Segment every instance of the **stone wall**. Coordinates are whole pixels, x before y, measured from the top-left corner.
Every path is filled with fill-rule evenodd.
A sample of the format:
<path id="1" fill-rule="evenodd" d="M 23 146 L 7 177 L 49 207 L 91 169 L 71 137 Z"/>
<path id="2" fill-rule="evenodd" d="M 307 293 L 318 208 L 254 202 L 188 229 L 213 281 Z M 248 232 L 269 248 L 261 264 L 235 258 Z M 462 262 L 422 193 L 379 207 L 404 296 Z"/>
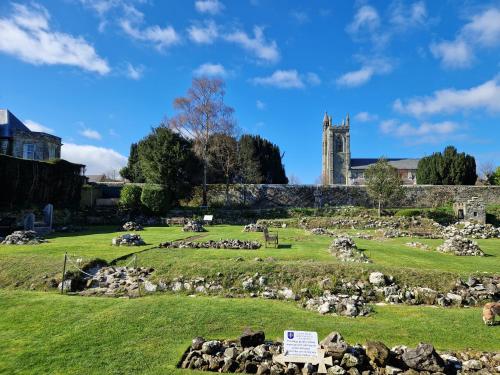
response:
<path id="1" fill-rule="evenodd" d="M 332 186 L 296 185 L 233 185 L 230 190 L 230 200 L 232 205 L 241 205 L 256 208 L 289 207 L 315 207 L 321 200 L 321 205 L 338 206 L 348 205 L 372 207 L 373 203 L 369 197 L 365 186 Z M 415 186 L 404 186 L 405 196 L 401 201 L 396 203 L 393 207 L 434 207 L 460 199 L 469 199 L 473 197 L 480 197 L 486 205 L 495 204 L 500 204 L 500 186 L 434 186 L 419 185 Z M 209 198 L 211 204 L 221 204 L 225 201 L 224 194 L 224 186 L 210 185 Z M 315 199 L 315 191 L 321 192 L 321 194 L 316 193 Z"/>
<path id="2" fill-rule="evenodd" d="M 347 205 L 373 207 L 373 203 L 369 197 L 365 186 L 349 186 L 341 185 L 327 186 L 305 185 L 230 185 L 229 198 L 231 205 L 253 208 L 300 207 L 315 207 L 319 200 L 322 206 L 343 206 Z M 435 207 L 449 202 L 453 202 L 457 199 L 469 199 L 473 197 L 480 197 L 487 205 L 496 204 L 500 205 L 500 186 L 488 186 L 417 185 L 413 186 L 404 186 L 405 198 L 393 207 Z M 223 206 L 225 202 L 225 185 L 209 185 L 209 206 Z M 92 184 L 105 192 L 113 191 L 113 196 L 118 196 L 123 183 L 109 183 L 101 182 Z M 196 206 L 201 204 L 201 187 L 196 187 L 191 205 Z"/>

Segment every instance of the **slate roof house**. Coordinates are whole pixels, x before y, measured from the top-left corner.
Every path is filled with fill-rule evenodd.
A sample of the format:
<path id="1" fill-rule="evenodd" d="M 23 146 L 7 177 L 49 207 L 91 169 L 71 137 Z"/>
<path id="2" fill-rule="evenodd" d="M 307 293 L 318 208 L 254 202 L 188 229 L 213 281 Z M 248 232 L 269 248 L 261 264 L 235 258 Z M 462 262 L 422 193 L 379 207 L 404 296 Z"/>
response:
<path id="1" fill-rule="evenodd" d="M 323 121 L 322 156 L 322 179 L 324 185 L 331 185 L 335 184 L 344 185 L 365 185 L 365 172 L 369 166 L 377 162 L 378 159 L 356 158 L 351 158 L 350 145 L 350 119 L 348 114 L 341 124 L 332 125 L 332 119 L 326 112 Z M 405 185 L 417 185 L 416 174 L 419 159 L 411 158 L 388 158 L 389 164 L 396 168 Z"/>
<path id="2" fill-rule="evenodd" d="M 61 138 L 44 132 L 36 132 L 32 131 L 25 125 L 7 109 L 0 109 L 0 154 L 3 154 L 19 158 L 35 160 L 44 160 L 59 159 L 61 151 Z"/>

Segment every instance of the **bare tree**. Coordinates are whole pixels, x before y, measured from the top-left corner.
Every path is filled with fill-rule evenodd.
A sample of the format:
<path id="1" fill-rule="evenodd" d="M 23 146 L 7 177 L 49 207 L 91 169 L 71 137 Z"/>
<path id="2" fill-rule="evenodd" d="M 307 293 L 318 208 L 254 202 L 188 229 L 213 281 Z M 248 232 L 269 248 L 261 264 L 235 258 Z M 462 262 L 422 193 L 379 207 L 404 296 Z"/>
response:
<path id="1" fill-rule="evenodd" d="M 212 137 L 209 147 L 210 164 L 223 173 L 225 182 L 225 197 L 226 205 L 229 205 L 229 185 L 235 174 L 239 165 L 238 148 L 238 142 L 233 136 L 226 134 L 217 134 Z"/>
<path id="2" fill-rule="evenodd" d="M 481 163 L 479 167 L 480 177 L 482 179 L 488 184 L 492 183 L 491 182 L 491 178 L 493 175 L 495 171 L 495 164 L 491 161 L 485 161 Z"/>
<path id="3" fill-rule="evenodd" d="M 292 174 L 288 176 L 288 184 L 293 185 L 300 185 L 302 183 L 299 177 L 294 174 Z"/>
<path id="4" fill-rule="evenodd" d="M 175 99 L 173 105 L 175 109 L 179 111 L 177 115 L 170 120 L 170 127 L 187 137 L 193 139 L 194 143 L 194 151 L 199 156 L 203 163 L 203 205 L 207 206 L 207 174 L 209 163 L 209 148 L 211 140 L 211 136 L 215 134 L 232 134 L 235 127 L 235 122 L 233 117 L 234 109 L 225 105 L 224 100 L 225 92 L 224 87 L 224 83 L 221 79 L 195 78 L 185 97 L 180 97 Z"/>

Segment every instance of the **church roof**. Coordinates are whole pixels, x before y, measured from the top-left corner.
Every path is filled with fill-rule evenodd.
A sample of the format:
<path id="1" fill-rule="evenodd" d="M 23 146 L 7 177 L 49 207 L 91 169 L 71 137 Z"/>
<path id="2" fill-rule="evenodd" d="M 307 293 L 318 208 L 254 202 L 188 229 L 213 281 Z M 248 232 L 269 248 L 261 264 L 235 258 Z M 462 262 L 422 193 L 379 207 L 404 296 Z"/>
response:
<path id="1" fill-rule="evenodd" d="M 416 170 L 420 159 L 412 158 L 390 158 L 392 159 L 387 159 L 390 165 L 391 165 L 397 169 L 403 169 Z M 367 169 L 370 165 L 374 164 L 379 160 L 376 158 L 351 158 L 351 164 L 350 168 L 360 170 Z"/>

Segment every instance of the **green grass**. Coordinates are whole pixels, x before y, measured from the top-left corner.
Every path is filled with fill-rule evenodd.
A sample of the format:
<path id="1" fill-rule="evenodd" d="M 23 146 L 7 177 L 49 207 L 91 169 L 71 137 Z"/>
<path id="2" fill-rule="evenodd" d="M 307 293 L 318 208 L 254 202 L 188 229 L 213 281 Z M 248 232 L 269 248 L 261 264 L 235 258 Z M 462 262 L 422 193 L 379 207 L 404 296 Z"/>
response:
<path id="1" fill-rule="evenodd" d="M 51 278 L 60 278 L 64 253 L 74 254 L 85 259 L 99 258 L 109 261 L 141 251 L 138 257 L 139 265 L 155 267 L 155 278 L 171 278 L 181 276 L 212 276 L 221 271 L 229 280 L 242 275 L 258 272 L 271 275 L 271 280 L 297 287 L 314 285 L 321 278 L 366 277 L 369 272 L 377 270 L 394 275 L 400 282 L 412 285 L 425 285 L 446 291 L 458 276 L 466 277 L 471 274 L 494 273 L 500 269 L 500 239 L 478 240 L 487 257 L 462 257 L 407 247 L 405 243 L 414 240 L 426 243 L 434 250 L 443 240 L 432 240 L 405 238 L 369 240 L 355 239 L 358 245 L 374 262 L 368 265 L 341 264 L 327 251 L 332 238 L 312 235 L 301 229 L 292 228 L 278 229 L 281 248 L 262 248 L 257 250 L 163 249 L 155 248 L 160 242 L 184 238 L 195 234 L 182 232 L 179 227 L 150 227 L 140 233 L 148 245 L 140 247 L 114 247 L 110 245 L 111 237 L 121 234 L 108 227 L 95 227 L 91 231 L 64 235 L 56 234 L 49 238 L 49 243 L 33 246 L 14 246 L 0 245 L 0 287 L 17 287 L 44 289 Z M 198 241 L 233 238 L 262 241 L 262 233 L 243 233 L 241 226 L 221 226 L 208 226 L 208 232 L 202 233 Z M 274 261 L 255 262 L 256 256 L 265 259 L 272 257 Z M 129 257 L 118 263 L 123 265 L 130 261 Z M 244 259 L 239 262 L 235 261 L 239 257 Z"/>
<path id="2" fill-rule="evenodd" d="M 356 319 L 341 317 L 321 316 L 314 312 L 306 311 L 292 303 L 254 299 L 234 299 L 156 295 L 133 300 L 121 299 L 63 296 L 53 293 L 10 291 L 2 290 L 0 297 L 0 373 L 17 374 L 113 374 L 134 373 L 157 374 L 188 374 L 193 372 L 174 369 L 175 365 L 192 338 L 199 335 L 209 338 L 236 338 L 246 326 L 264 330 L 269 339 L 280 339 L 285 329 L 315 330 L 320 338 L 334 330 L 341 332 L 350 343 L 382 340 L 388 345 L 404 344 L 414 346 L 420 341 L 433 343 L 437 348 L 456 350 L 470 348 L 488 351 L 498 350 L 500 331 L 494 327 L 487 327 L 481 322 L 481 309 L 448 309 L 425 307 L 391 306 L 377 307 L 374 316 Z"/>
<path id="3" fill-rule="evenodd" d="M 236 338 L 246 326 L 264 330 L 269 338 L 277 340 L 285 329 L 315 330 L 321 337 L 334 330 L 339 331 L 352 343 L 378 339 L 389 345 L 403 344 L 415 346 L 419 341 L 431 342 L 439 349 L 499 350 L 500 329 L 483 326 L 480 308 L 457 309 L 405 306 L 376 306 L 374 315 L 355 319 L 327 316 L 304 310 L 295 303 L 254 299 L 226 299 L 219 297 L 188 297 L 183 295 L 157 294 L 133 300 L 123 299 L 63 296 L 48 288 L 48 280 L 61 277 L 63 255 L 67 252 L 88 260 L 99 258 L 110 262 L 122 257 L 118 264 L 126 264 L 137 251 L 139 265 L 155 267 L 154 278 L 172 278 L 178 276 L 212 276 L 222 271 L 224 284 L 240 283 L 243 275 L 259 272 L 270 276 L 270 281 L 297 289 L 317 286 L 317 281 L 325 277 L 339 280 L 344 277 L 366 277 L 373 269 L 394 275 L 399 283 L 447 289 L 457 276 L 466 276 L 472 273 L 497 273 L 500 268 L 500 240 L 478 240 L 488 257 L 460 257 L 407 247 L 405 243 L 414 240 L 423 242 L 434 248 L 443 241 L 403 238 L 393 239 L 355 240 L 359 247 L 373 260 L 373 264 L 341 264 L 327 252 L 332 239 L 324 236 L 314 236 L 301 229 L 279 229 L 281 247 L 255 250 L 162 249 L 155 248 L 160 242 L 185 238 L 198 234 L 182 232 L 179 227 L 150 227 L 140 233 L 148 245 L 140 247 L 112 247 L 111 238 L 121 233 L 110 227 L 95 227 L 85 232 L 50 236 L 49 243 L 32 246 L 0 246 L 0 374 L 119 374 L 123 373 L 178 374 L 193 373 L 175 369 L 175 365 L 192 338 L 199 335 L 209 338 Z M 242 233 L 242 226 L 212 226 L 196 240 L 201 241 L 232 238 L 262 241 L 262 233 Z M 50 292 L 30 292 L 19 289 L 46 289 Z M 256 256 L 265 260 L 259 263 Z"/>

